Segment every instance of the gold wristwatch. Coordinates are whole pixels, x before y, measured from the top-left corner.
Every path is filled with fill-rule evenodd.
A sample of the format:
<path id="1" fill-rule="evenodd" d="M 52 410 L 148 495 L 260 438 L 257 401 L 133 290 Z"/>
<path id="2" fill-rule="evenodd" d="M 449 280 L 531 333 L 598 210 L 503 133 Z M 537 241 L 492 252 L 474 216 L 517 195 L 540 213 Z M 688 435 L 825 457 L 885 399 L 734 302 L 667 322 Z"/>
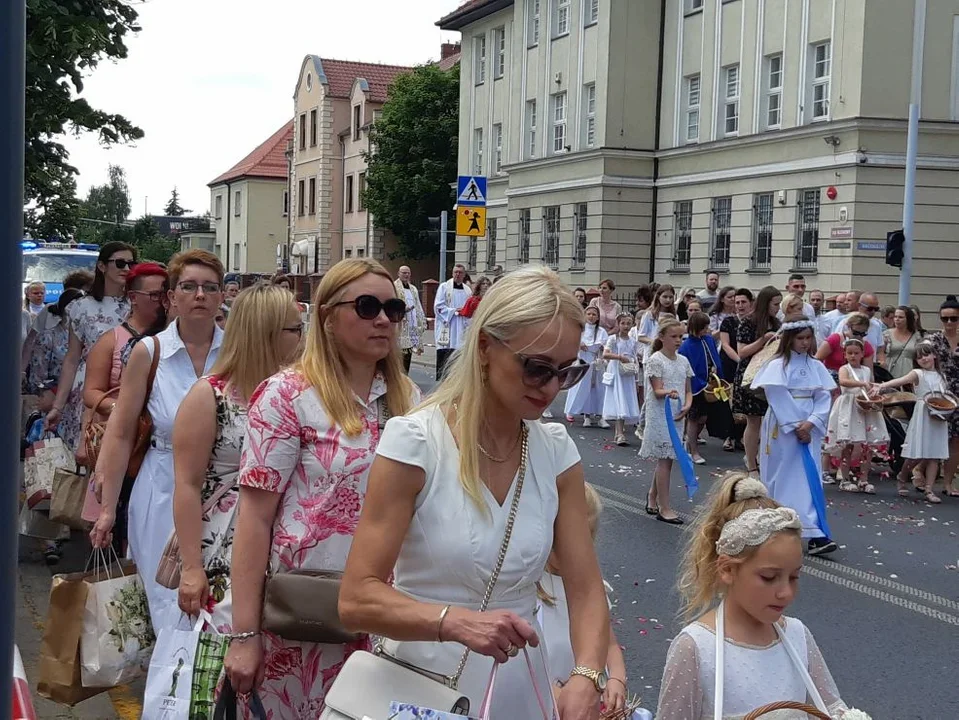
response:
<path id="1" fill-rule="evenodd" d="M 577 676 L 582 676 L 587 678 L 592 681 L 598 693 L 603 693 L 606 689 L 608 681 L 608 675 L 605 670 L 597 671 L 584 666 L 575 666 L 570 674 L 570 678 Z"/>

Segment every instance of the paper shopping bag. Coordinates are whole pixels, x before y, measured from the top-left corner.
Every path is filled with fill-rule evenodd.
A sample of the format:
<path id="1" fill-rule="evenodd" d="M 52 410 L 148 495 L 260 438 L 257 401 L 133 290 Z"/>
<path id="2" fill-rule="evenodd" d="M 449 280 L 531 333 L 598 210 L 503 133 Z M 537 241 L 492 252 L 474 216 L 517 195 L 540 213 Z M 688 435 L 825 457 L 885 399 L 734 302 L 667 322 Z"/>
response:
<path id="1" fill-rule="evenodd" d="M 20 535 L 46 540 L 69 539 L 70 531 L 67 526 L 50 521 L 47 513 L 31 509 L 25 501 L 22 505 L 18 520 L 18 531 Z"/>
<path id="2" fill-rule="evenodd" d="M 24 462 L 24 477 L 26 500 L 29 507 L 36 510 L 47 510 L 51 499 L 54 474 L 58 468 L 75 468 L 75 459 L 61 438 L 52 437 L 32 443 L 26 450 Z"/>
<path id="3" fill-rule="evenodd" d="M 107 688 L 84 688 L 81 681 L 80 638 L 88 588 L 86 580 L 91 574 L 89 572 L 53 576 L 39 657 L 37 690 L 40 695 L 61 704 L 72 705 L 103 692 Z"/>
<path id="4" fill-rule="evenodd" d="M 163 628 L 160 632 L 153 652 L 147 677 L 142 720 L 193 720 L 214 717 L 216 694 L 228 645 L 226 636 L 200 631 L 209 615 L 204 613 L 192 629 L 174 628 Z"/>
<path id="5" fill-rule="evenodd" d="M 85 687 L 111 687 L 128 682 L 146 673 L 155 640 L 150 618 L 146 594 L 141 580 L 132 561 L 118 561 L 114 553 L 112 563 L 101 560 L 98 576 L 90 580 L 83 614 L 82 631 L 80 639 L 81 663 L 81 679 Z"/>
<path id="6" fill-rule="evenodd" d="M 87 491 L 87 478 L 70 470 L 59 468 L 54 474 L 49 516 L 51 521 L 63 524 L 77 530 L 86 530 L 90 529 L 90 523 L 82 518 L 82 512 Z"/>

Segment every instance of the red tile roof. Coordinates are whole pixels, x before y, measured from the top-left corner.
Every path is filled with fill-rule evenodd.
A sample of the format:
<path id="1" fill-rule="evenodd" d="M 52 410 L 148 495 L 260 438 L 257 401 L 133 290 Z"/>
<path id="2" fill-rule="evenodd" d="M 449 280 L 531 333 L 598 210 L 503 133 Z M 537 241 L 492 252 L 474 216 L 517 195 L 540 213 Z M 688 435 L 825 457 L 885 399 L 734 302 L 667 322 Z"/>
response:
<path id="1" fill-rule="evenodd" d="M 442 59 L 437 63 L 439 68 L 444 71 L 449 70 L 461 61 L 461 52 L 456 52 Z"/>
<path id="2" fill-rule="evenodd" d="M 355 81 L 358 77 L 366 80 L 369 86 L 370 100 L 381 103 L 386 101 L 389 87 L 398 75 L 410 72 L 414 69 L 409 67 L 385 65 L 329 59 L 318 59 L 322 67 L 317 69 L 326 77 L 327 92 L 333 97 L 340 98 L 349 98 Z"/>
<path id="3" fill-rule="evenodd" d="M 291 120 L 233 167 L 208 184 L 212 186 L 246 177 L 286 179 L 288 175 L 288 167 L 285 153 L 288 141 L 292 140 L 294 133 L 294 121 Z"/>
<path id="4" fill-rule="evenodd" d="M 443 29 L 450 30 L 457 30 L 469 23 L 484 16 L 490 12 L 500 10 L 513 4 L 513 0 L 469 0 L 455 10 L 439 20 L 436 25 Z"/>

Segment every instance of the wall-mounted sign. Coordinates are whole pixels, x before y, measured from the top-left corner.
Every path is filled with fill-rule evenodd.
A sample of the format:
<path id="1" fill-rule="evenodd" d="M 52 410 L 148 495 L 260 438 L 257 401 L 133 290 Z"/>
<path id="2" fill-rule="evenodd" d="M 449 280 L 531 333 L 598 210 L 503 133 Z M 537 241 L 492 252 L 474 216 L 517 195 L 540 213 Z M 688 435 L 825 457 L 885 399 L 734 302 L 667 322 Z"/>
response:
<path id="1" fill-rule="evenodd" d="M 858 241 L 856 244 L 856 249 L 862 251 L 876 251 L 885 252 L 886 246 L 885 241 Z"/>
<path id="2" fill-rule="evenodd" d="M 851 239 L 853 236 L 853 230 L 852 226 L 831 227 L 830 236 L 833 239 Z"/>

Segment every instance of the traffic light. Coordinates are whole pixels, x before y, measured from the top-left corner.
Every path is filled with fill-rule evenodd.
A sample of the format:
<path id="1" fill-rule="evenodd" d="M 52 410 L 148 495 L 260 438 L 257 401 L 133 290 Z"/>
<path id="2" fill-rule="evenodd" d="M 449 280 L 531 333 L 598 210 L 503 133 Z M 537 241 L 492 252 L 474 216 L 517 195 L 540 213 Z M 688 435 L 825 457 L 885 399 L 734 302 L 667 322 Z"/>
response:
<path id="1" fill-rule="evenodd" d="M 427 227 L 425 231 L 429 240 L 439 243 L 441 224 L 441 218 L 437 216 L 435 217 L 427 217 Z"/>
<path id="2" fill-rule="evenodd" d="M 885 257 L 886 264 L 895 267 L 901 268 L 903 263 L 904 254 L 905 238 L 903 230 L 898 230 L 887 233 Z"/>

